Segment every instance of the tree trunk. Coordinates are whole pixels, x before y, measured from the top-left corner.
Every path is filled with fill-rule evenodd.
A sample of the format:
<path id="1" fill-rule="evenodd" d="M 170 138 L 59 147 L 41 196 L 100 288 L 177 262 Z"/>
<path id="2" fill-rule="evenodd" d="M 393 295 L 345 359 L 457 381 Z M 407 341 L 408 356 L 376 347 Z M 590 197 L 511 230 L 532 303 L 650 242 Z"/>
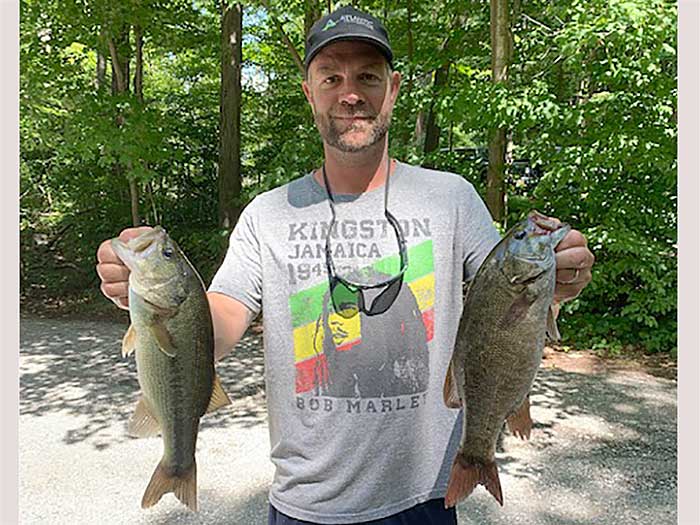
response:
<path id="1" fill-rule="evenodd" d="M 449 62 L 439 67 L 434 74 L 433 95 L 426 122 L 426 133 L 424 147 L 424 152 L 426 155 L 437 150 L 439 146 L 439 142 L 441 130 L 437 123 L 435 101 L 440 90 L 447 84 L 449 73 Z M 431 167 L 428 162 L 425 167 Z"/>
<path id="2" fill-rule="evenodd" d="M 229 6 L 225 0 L 222 2 L 221 51 L 220 131 L 219 166 L 218 182 L 219 186 L 219 226 L 231 230 L 235 225 L 241 210 L 240 196 L 241 190 L 240 131 L 241 81 L 242 43 L 242 3 L 235 3 Z"/>
<path id="3" fill-rule="evenodd" d="M 435 72 L 432 92 L 433 94 L 429 108 L 425 126 L 425 132 L 424 153 L 428 154 L 438 149 L 441 130 L 437 124 L 436 109 L 435 103 L 438 97 L 439 91 L 448 83 L 450 62 L 446 60 Z M 450 45 L 453 32 L 458 26 L 466 21 L 466 15 L 463 13 L 455 13 L 449 25 L 449 31 L 447 36 L 440 47 L 440 54 L 445 53 Z M 425 167 L 430 167 L 429 163 L 425 163 Z M 438 16 L 437 11 L 434 16 Z"/>
<path id="4" fill-rule="evenodd" d="M 452 119 L 451 118 L 450 122 L 448 134 L 448 148 L 450 153 L 452 153 L 453 149 L 454 127 L 454 120 Z"/>
<path id="5" fill-rule="evenodd" d="M 129 41 L 130 29 L 130 24 L 122 25 L 117 35 L 109 37 L 108 42 L 112 64 L 112 86 L 113 94 L 121 93 L 125 93 L 129 91 L 129 85 L 130 71 L 129 64 L 131 52 Z"/>
<path id="6" fill-rule="evenodd" d="M 106 60 L 104 55 L 98 50 L 97 53 L 96 76 L 96 85 L 98 90 L 103 88 L 105 83 L 106 75 Z"/>
<path id="7" fill-rule="evenodd" d="M 409 62 L 409 69 L 411 73 L 409 77 L 409 82 L 413 82 L 412 74 L 413 72 L 412 61 L 414 53 L 414 44 L 412 27 L 413 25 L 413 5 L 412 0 L 407 0 L 407 51 Z"/>
<path id="8" fill-rule="evenodd" d="M 121 25 L 119 33 L 116 37 L 112 36 L 108 37 L 108 45 L 110 53 L 112 69 L 112 91 L 113 95 L 119 95 L 128 93 L 130 77 L 129 65 L 131 52 L 129 42 L 129 37 L 131 28 L 129 24 Z M 139 226 L 141 222 L 139 207 L 139 187 L 136 181 L 129 172 L 131 170 L 125 170 L 122 164 L 118 162 L 114 167 L 115 174 L 120 175 L 124 174 L 127 179 L 129 187 L 132 222 L 132 226 Z M 121 113 L 116 116 L 116 123 L 119 128 L 124 124 L 124 117 Z"/>
<path id="9" fill-rule="evenodd" d="M 512 50 L 509 15 L 509 0 L 491 0 L 491 12 L 490 23 L 492 70 L 492 82 L 496 84 L 507 82 L 508 68 Z M 506 128 L 490 129 L 489 138 L 489 162 L 487 180 L 486 203 L 495 221 L 502 222 L 505 215 L 505 190 L 504 186 L 505 174 Z"/>
<path id="10" fill-rule="evenodd" d="M 103 28 L 101 30 L 98 39 L 96 50 L 96 86 L 99 91 L 105 87 L 107 61 L 104 53 L 108 52 L 106 44 L 106 36 Z"/>
<path id="11" fill-rule="evenodd" d="M 139 104 L 144 105 L 143 86 L 143 36 L 141 27 L 135 24 L 134 29 L 135 51 L 135 64 L 133 82 L 134 93 Z M 140 221 L 139 212 L 139 199 L 140 189 L 136 181 L 130 178 L 130 186 L 132 198 L 132 219 Z M 146 189 L 150 198 L 154 213 L 152 224 L 158 224 L 158 218 L 153 197 L 150 181 Z M 144 163 L 140 159 L 139 164 Z"/>
<path id="12" fill-rule="evenodd" d="M 139 209 L 139 194 L 140 194 L 138 185 L 136 181 L 133 177 L 127 176 L 128 180 L 130 192 L 131 212 L 132 218 L 132 222 L 133 226 L 139 226 L 141 222 L 140 214 Z"/>
<path id="13" fill-rule="evenodd" d="M 420 109 L 417 114 L 416 119 L 413 136 L 415 146 L 417 146 L 424 142 L 425 128 L 425 113 L 423 109 Z"/>
<path id="14" fill-rule="evenodd" d="M 134 92 L 139 103 L 143 103 L 143 54 L 143 39 L 141 27 L 138 25 L 134 25 L 134 31 L 136 52 L 135 59 L 135 69 L 133 82 L 134 88 Z"/>
<path id="15" fill-rule="evenodd" d="M 406 110 L 406 115 L 412 115 L 414 110 L 412 94 L 414 81 L 414 67 L 413 63 L 414 57 L 414 44 L 412 27 L 413 25 L 413 7 L 412 0 L 407 0 L 407 53 L 408 73 L 405 90 Z M 405 149 L 404 154 L 406 157 L 411 149 L 411 130 L 407 125 L 401 138 Z"/>

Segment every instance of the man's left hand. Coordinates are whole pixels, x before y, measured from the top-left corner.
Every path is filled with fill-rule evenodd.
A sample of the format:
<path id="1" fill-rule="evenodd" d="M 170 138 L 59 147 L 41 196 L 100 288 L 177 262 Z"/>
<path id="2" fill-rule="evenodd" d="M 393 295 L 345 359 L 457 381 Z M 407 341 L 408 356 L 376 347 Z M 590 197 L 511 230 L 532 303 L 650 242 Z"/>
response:
<path id="1" fill-rule="evenodd" d="M 595 259 L 593 254 L 588 248 L 585 236 L 577 230 L 571 230 L 555 248 L 556 268 L 556 285 L 554 295 L 554 302 L 562 302 L 573 299 L 578 296 L 591 280 L 591 269 Z"/>

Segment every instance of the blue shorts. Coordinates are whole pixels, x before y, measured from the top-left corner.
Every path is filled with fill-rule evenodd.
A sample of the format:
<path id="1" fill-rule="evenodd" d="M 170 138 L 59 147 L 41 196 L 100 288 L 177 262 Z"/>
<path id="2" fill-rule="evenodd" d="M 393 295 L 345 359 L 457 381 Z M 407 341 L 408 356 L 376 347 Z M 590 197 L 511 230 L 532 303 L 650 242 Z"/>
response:
<path id="1" fill-rule="evenodd" d="M 457 525 L 457 519 L 455 507 L 448 509 L 444 509 L 444 499 L 434 499 L 417 505 L 399 513 L 385 518 L 365 522 L 355 525 Z M 292 518 L 280 512 L 271 505 L 269 506 L 268 525 L 316 525 L 311 522 L 303 521 Z"/>

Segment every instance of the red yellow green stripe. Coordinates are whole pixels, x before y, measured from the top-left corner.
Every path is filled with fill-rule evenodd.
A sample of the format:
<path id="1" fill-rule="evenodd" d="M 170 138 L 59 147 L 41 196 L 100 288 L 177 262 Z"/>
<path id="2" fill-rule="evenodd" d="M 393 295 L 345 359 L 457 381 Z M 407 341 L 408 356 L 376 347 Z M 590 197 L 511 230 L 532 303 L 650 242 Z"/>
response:
<path id="1" fill-rule="evenodd" d="M 289 300 L 293 328 L 298 328 L 316 320 L 321 316 L 323 309 L 323 300 L 328 288 L 328 282 L 325 281 L 317 285 L 292 295 Z M 408 283 L 432 273 L 434 271 L 432 249 L 432 241 L 430 239 L 408 249 L 409 266 L 403 280 Z M 398 255 L 394 255 L 381 259 L 373 264 L 372 268 L 380 272 L 389 274 L 396 272 L 398 267 Z"/>

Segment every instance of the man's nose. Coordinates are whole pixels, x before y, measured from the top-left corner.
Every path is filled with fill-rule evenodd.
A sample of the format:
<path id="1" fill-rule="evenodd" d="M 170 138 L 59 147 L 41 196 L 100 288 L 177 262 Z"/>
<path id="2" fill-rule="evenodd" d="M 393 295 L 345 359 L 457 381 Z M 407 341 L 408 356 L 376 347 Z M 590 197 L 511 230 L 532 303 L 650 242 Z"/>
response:
<path id="1" fill-rule="evenodd" d="M 349 105 L 354 106 L 359 104 L 364 103 L 364 98 L 362 94 L 358 84 L 351 80 L 346 80 L 339 96 L 339 102 L 344 105 Z"/>
<path id="2" fill-rule="evenodd" d="M 340 97 L 339 102 L 344 105 L 348 105 L 353 106 L 363 103 L 362 97 L 358 93 L 350 91 L 352 92 L 343 93 Z"/>

